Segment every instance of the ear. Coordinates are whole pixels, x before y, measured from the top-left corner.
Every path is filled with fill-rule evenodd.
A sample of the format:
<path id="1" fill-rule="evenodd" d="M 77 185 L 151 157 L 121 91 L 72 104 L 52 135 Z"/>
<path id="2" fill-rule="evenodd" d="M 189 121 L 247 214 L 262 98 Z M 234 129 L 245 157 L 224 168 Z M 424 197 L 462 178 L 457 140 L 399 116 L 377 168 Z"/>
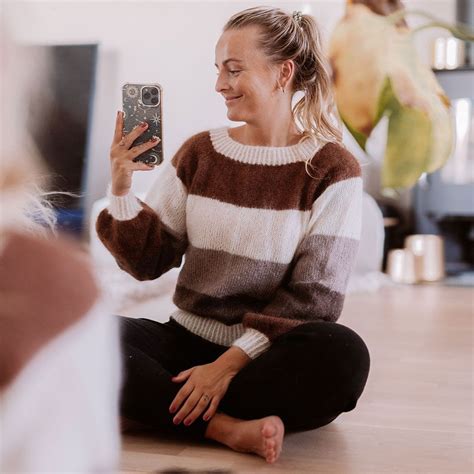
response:
<path id="1" fill-rule="evenodd" d="M 295 66 L 294 61 L 290 59 L 285 61 L 280 64 L 279 78 L 279 82 L 281 86 L 282 86 L 286 89 L 290 89 L 292 84 L 295 71 Z"/>

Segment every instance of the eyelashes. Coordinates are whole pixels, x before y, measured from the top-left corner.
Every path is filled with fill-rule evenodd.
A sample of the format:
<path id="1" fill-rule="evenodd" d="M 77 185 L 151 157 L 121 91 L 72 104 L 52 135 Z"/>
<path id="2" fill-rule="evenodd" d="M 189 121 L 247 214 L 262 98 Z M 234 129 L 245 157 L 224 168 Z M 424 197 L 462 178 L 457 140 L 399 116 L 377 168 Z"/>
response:
<path id="1" fill-rule="evenodd" d="M 232 70 L 234 71 L 229 71 L 229 74 L 234 75 L 236 75 L 240 73 L 242 71 L 240 70 Z M 216 72 L 216 75 L 219 75 L 219 72 Z"/>

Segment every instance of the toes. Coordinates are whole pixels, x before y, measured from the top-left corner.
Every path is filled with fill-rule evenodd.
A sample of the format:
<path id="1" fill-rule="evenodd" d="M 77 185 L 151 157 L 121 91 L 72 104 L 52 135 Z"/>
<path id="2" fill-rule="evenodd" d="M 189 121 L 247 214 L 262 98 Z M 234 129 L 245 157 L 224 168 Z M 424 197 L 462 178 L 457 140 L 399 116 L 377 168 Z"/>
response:
<path id="1" fill-rule="evenodd" d="M 277 430 L 275 425 L 271 423 L 265 423 L 262 429 L 262 434 L 266 437 L 271 437 L 276 435 Z"/>
<path id="2" fill-rule="evenodd" d="M 274 450 L 276 446 L 276 441 L 272 438 L 266 440 L 266 445 L 267 449 L 271 449 Z"/>
<path id="3" fill-rule="evenodd" d="M 270 463 L 272 463 L 276 461 L 276 454 L 272 451 L 273 452 L 268 453 L 266 457 L 266 461 Z"/>
<path id="4" fill-rule="evenodd" d="M 273 462 L 279 459 L 280 453 L 281 453 L 281 449 L 278 449 L 273 452 L 273 458 L 272 456 Z"/>
<path id="5" fill-rule="evenodd" d="M 268 462 L 273 462 L 276 460 L 277 454 L 276 444 L 274 440 L 270 440 L 266 443 L 265 452 L 266 456 L 265 454 L 266 460 Z"/>

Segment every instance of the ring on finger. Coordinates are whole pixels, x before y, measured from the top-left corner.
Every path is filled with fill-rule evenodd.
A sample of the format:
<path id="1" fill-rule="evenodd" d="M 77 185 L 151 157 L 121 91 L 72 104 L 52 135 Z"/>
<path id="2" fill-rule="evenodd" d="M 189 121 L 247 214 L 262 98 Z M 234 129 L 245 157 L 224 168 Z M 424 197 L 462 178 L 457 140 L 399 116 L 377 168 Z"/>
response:
<path id="1" fill-rule="evenodd" d="M 203 394 L 203 397 L 204 401 L 208 402 L 210 399 L 210 398 L 207 394 Z"/>

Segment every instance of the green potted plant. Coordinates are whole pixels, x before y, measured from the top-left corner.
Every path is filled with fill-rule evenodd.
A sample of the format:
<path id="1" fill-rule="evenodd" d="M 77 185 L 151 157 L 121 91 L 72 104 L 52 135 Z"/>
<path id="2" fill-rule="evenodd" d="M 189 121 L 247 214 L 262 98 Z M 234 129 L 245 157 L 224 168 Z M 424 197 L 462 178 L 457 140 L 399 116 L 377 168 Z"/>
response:
<path id="1" fill-rule="evenodd" d="M 431 27 L 447 28 L 455 37 L 474 42 L 474 33 L 463 25 L 452 25 L 438 20 L 425 12 L 405 10 L 399 0 L 347 0 L 346 14 L 337 25 L 330 39 L 329 55 L 333 73 L 333 84 L 338 112 L 348 130 L 364 151 L 370 134 L 382 117 L 388 116 L 388 132 L 381 177 L 382 192 L 386 195 L 393 195 L 396 191 L 413 186 L 422 174 L 432 172 L 443 166 L 452 152 L 453 134 L 449 109 L 450 101 L 442 89 L 430 67 L 421 61 L 415 48 L 413 37 L 420 30 Z M 404 19 L 410 13 L 428 18 L 429 22 L 415 29 L 410 29 Z"/>

